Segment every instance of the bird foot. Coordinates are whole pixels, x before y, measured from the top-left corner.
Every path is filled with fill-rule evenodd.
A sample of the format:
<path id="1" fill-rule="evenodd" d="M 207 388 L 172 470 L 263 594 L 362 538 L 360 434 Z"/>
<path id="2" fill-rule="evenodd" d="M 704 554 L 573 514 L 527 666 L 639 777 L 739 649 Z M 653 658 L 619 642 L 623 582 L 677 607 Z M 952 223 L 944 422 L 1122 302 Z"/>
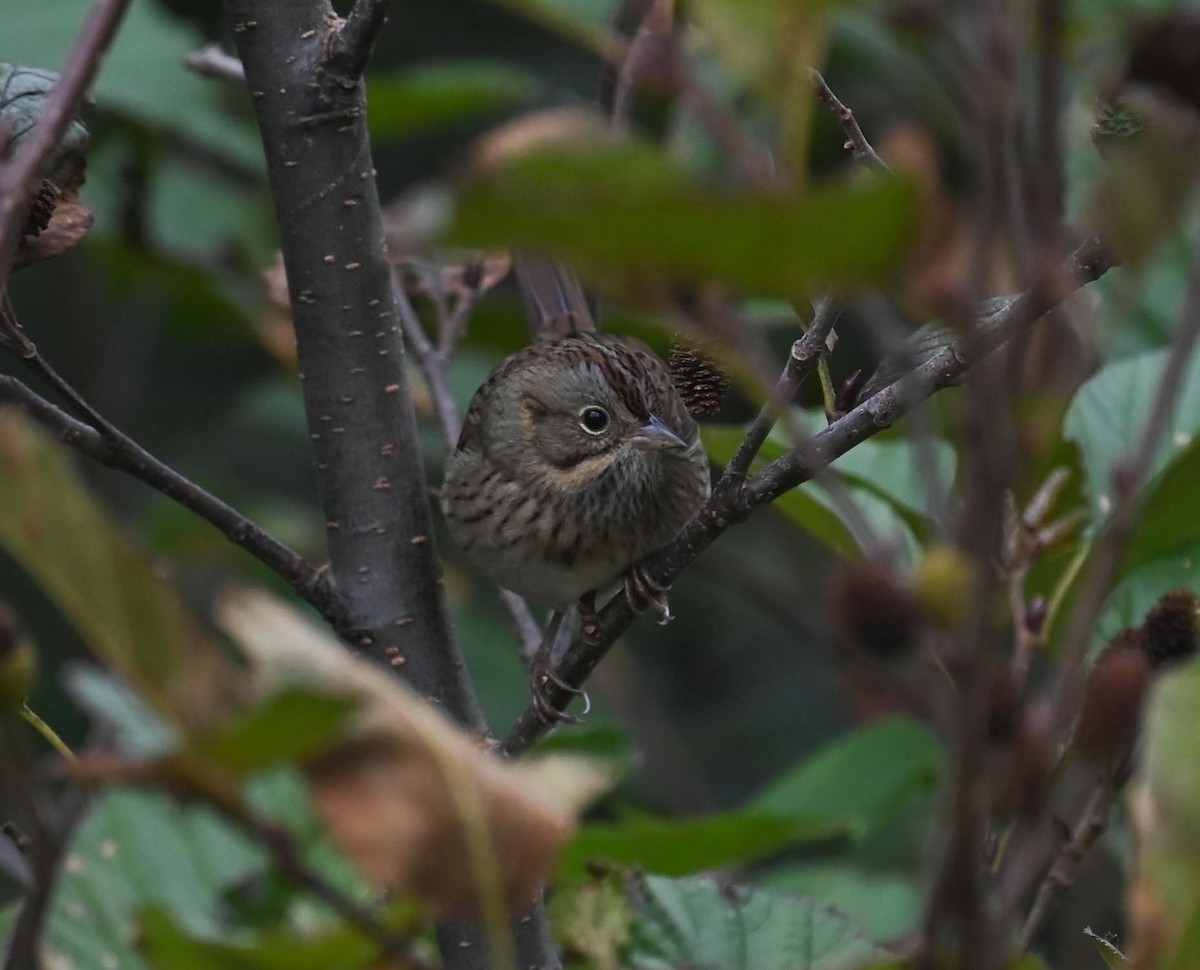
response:
<path id="1" fill-rule="evenodd" d="M 624 594 L 631 609 L 639 615 L 649 609 L 657 615 L 659 625 L 665 625 L 673 619 L 667 596 L 670 587 L 660 583 L 649 575 L 643 564 L 639 563 L 630 568 L 624 578 Z"/>
<path id="2" fill-rule="evenodd" d="M 548 665 L 544 667 L 535 663 L 531 678 L 531 692 L 533 705 L 545 721 L 576 725 L 583 723 L 581 716 L 576 716 L 556 707 L 547 695 L 547 686 L 552 685 L 560 690 L 573 695 L 582 696 L 584 703 L 583 717 L 591 711 L 591 703 L 588 694 L 582 689 L 571 686 L 555 675 Z"/>

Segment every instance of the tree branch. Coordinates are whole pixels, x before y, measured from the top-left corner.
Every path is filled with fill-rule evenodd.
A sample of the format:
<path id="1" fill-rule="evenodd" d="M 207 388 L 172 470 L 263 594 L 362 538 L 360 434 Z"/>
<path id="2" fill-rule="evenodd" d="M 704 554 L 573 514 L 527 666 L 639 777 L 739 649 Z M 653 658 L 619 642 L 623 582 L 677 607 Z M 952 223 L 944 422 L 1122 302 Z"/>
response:
<path id="1" fill-rule="evenodd" d="M 812 324 L 802 337 L 793 343 L 784 369 L 768 400 L 758 414 L 737 451 L 726 468 L 719 488 L 740 487 L 756 457 L 782 412 L 794 402 L 804 381 L 817 366 L 827 350 L 827 341 L 841 313 L 841 305 L 829 297 L 819 302 Z"/>
<path id="2" fill-rule="evenodd" d="M 36 125 L 24 141 L 15 158 L 0 171 L 0 291 L 4 288 L 24 223 L 25 215 L 40 181 L 45 160 L 55 148 L 74 117 L 131 0 L 98 0 L 92 9 L 65 64 L 58 83 L 47 99 Z"/>
<path id="3" fill-rule="evenodd" d="M 343 72 L 348 76 L 355 78 L 361 77 L 369 60 L 374 44 L 385 23 L 392 0 L 356 0 L 353 8 L 337 34 L 337 44 L 332 47 L 328 63 L 330 67 Z"/>
<path id="4" fill-rule="evenodd" d="M 334 589 L 321 571 L 232 508 L 156 458 L 120 431 L 105 433 L 73 417 L 40 396 L 15 377 L 0 375 L 0 400 L 20 405 L 36 421 L 56 434 L 67 444 L 104 465 L 131 475 L 195 513 L 216 527 L 233 542 L 251 554 L 292 586 L 298 594 L 332 623 L 340 619 L 339 603 Z"/>
<path id="5" fill-rule="evenodd" d="M 210 43 L 186 56 L 184 62 L 186 67 L 204 77 L 241 83 L 245 83 L 245 72 L 240 60 L 226 53 L 217 43 Z"/>
<path id="6" fill-rule="evenodd" d="M 419 435 L 404 360 L 405 349 L 393 289 L 361 83 L 347 73 L 365 53 L 387 7 L 383 2 L 359 3 L 341 35 L 326 0 L 225 0 L 263 142 L 289 288 L 308 426 L 313 445 L 334 581 L 343 598 L 346 620 L 338 631 L 466 728 L 483 734 L 487 727 L 450 625 L 435 543 Z M 477 923 L 453 923 L 439 927 L 439 943 L 447 970 L 491 966 L 486 939 Z M 556 968 L 561 965 L 541 909 L 512 929 L 521 967 Z"/>
<path id="7" fill-rule="evenodd" d="M 736 493 L 720 486 L 674 540 L 646 561 L 646 572 L 660 585 L 668 587 L 694 559 L 731 525 L 813 477 L 846 451 L 894 423 L 916 404 L 957 381 L 970 368 L 1084 284 L 1099 278 L 1111 265 L 1097 238 L 1088 238 L 1073 254 L 1059 288 L 1036 287 L 982 313 L 970 333 L 937 351 L 912 370 L 750 478 Z M 590 643 L 578 638 L 573 642 L 547 682 L 546 697 L 556 709 L 562 710 L 574 696 L 566 688 L 579 688 L 619 637 L 637 618 L 624 597 L 618 596 L 600 612 L 598 632 Z M 508 755 L 520 754 L 554 726 L 533 704 L 523 713 L 502 744 Z"/>
<path id="8" fill-rule="evenodd" d="M 881 174 L 892 174 L 892 170 L 875 151 L 866 138 L 852 112 L 832 91 L 821 74 L 815 69 L 809 73 L 817 97 L 829 110 L 842 127 L 847 137 L 846 148 L 850 150 L 854 160 Z"/>
<path id="9" fill-rule="evenodd" d="M 1060 850 L 1057 857 L 1041 883 L 1034 902 L 1020 931 L 1018 949 L 1022 953 L 1028 952 L 1039 930 L 1055 904 L 1073 883 L 1079 864 L 1107 827 L 1115 798 L 1129 773 L 1127 768 L 1107 769 L 1097 783 L 1070 837 Z"/>

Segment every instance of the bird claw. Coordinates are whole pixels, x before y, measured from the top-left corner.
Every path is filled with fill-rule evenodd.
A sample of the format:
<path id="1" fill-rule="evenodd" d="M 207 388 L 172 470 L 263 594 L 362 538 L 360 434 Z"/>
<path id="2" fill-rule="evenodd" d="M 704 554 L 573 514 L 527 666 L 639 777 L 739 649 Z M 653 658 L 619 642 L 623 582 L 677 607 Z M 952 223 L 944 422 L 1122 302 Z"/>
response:
<path id="1" fill-rule="evenodd" d="M 535 669 L 531 681 L 531 690 L 533 705 L 543 719 L 550 722 L 578 725 L 591 709 L 590 698 L 585 690 L 571 686 L 557 676 L 549 669 Z M 584 710 L 582 716 L 576 716 L 556 707 L 545 692 L 548 684 L 570 694 L 582 696 L 584 703 Z"/>
<path id="2" fill-rule="evenodd" d="M 624 577 L 624 594 L 631 609 L 639 615 L 650 609 L 658 616 L 658 625 L 667 625 L 673 618 L 667 597 L 670 587 L 660 583 L 650 576 L 642 564 L 635 564 Z"/>

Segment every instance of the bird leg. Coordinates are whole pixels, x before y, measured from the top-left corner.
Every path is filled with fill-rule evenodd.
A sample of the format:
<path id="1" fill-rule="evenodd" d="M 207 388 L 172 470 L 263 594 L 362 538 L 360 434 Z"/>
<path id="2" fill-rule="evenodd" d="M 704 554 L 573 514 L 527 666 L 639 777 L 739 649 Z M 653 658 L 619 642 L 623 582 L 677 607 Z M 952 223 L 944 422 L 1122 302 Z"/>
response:
<path id="1" fill-rule="evenodd" d="M 640 614 L 650 609 L 657 614 L 659 625 L 667 625 L 673 618 L 666 595 L 670 587 L 662 584 L 650 576 L 643 563 L 637 563 L 623 576 L 624 591 L 628 604 L 634 612 Z"/>
<path id="2" fill-rule="evenodd" d="M 599 630 L 599 618 L 596 606 L 596 591 L 592 590 L 582 595 L 579 600 L 580 628 L 584 644 L 591 649 L 595 649 L 600 645 Z"/>
<path id="3" fill-rule="evenodd" d="M 552 670 L 554 649 L 564 618 L 564 612 L 554 610 L 546 627 L 540 644 L 531 664 L 531 689 L 533 704 L 543 718 L 548 721 L 575 724 L 581 723 L 581 719 L 558 709 L 546 695 L 546 684 L 552 684 L 562 690 L 572 694 L 583 694 L 586 703 L 588 697 L 581 689 L 570 686 L 557 677 Z M 590 710 L 590 701 L 585 705 Z"/>

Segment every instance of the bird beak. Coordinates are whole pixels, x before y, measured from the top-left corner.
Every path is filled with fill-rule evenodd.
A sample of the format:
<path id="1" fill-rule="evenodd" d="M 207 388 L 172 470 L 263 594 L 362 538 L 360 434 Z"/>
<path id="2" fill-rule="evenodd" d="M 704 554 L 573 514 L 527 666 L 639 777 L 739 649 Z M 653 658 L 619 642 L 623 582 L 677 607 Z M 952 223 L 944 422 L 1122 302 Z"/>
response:
<path id="1" fill-rule="evenodd" d="M 648 422 L 634 433 L 629 440 L 630 444 L 637 450 L 648 451 L 654 451 L 686 448 L 686 444 L 669 426 L 656 416 L 651 415 Z"/>

